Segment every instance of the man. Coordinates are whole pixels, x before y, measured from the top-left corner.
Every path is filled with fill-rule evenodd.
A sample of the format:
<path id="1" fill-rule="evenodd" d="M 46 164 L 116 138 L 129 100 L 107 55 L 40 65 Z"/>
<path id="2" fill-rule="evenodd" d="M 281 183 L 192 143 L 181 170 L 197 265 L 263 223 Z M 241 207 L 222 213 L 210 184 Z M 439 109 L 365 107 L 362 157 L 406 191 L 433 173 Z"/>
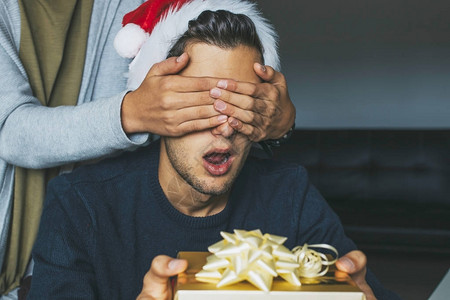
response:
<path id="1" fill-rule="evenodd" d="M 308 180 L 306 173 L 301 167 L 247 158 L 251 148 L 251 140 L 242 133 L 226 130 L 204 130 L 179 137 L 164 137 L 148 147 L 101 162 L 96 165 L 80 167 L 71 174 L 60 176 L 51 183 L 33 256 L 36 263 L 29 299 L 129 299 L 137 297 L 141 299 L 170 299 L 172 295 L 168 278 L 186 269 L 186 263 L 172 258 L 179 251 L 205 251 L 207 247 L 218 240 L 220 231 L 258 228 L 263 231 L 288 237 L 287 247 L 308 242 L 332 243 L 343 254 L 348 253 L 338 266 L 341 270 L 353 272 L 356 281 L 370 299 L 374 299 L 372 288 L 381 297 L 387 298 L 388 294 L 369 272 L 368 278 L 371 288 L 366 283 L 365 258 L 345 236 L 340 222 Z M 189 24 L 189 28 L 166 53 L 177 55 L 185 51 L 190 56 L 190 64 L 179 73 L 184 76 L 230 78 L 253 86 L 262 80 L 253 71 L 254 65 L 268 59 L 264 54 L 272 40 L 258 37 L 253 20 L 243 15 L 220 11 L 205 11 Z M 246 8 L 255 11 L 255 6 L 243 1 L 223 0 L 231 11 L 239 10 L 236 5 L 243 2 Z M 353 271 L 345 266 L 346 262 L 353 264 Z M 167 15 L 167 24 L 174 24 Z"/>
<path id="2" fill-rule="evenodd" d="M 197 79 L 174 76 L 190 62 L 187 55 L 169 59 L 157 65 L 142 85 L 132 93 L 127 89 L 124 74 L 128 69 L 129 60 L 122 59 L 113 51 L 113 41 L 124 13 L 141 4 L 143 0 L 30 1 L 18 0 L 0 1 L 0 71 L 3 75 L 0 80 L 0 195 L 0 295 L 17 288 L 30 260 L 32 246 L 37 232 L 47 180 L 62 171 L 66 172 L 76 163 L 105 156 L 143 145 L 149 140 L 149 133 L 178 136 L 190 131 L 221 126 L 229 129 L 228 125 L 240 130 L 256 141 L 279 138 L 292 126 L 295 112 L 287 94 L 283 76 L 269 68 L 255 70 L 264 80 L 278 85 L 261 85 L 251 94 L 234 83 L 225 88 L 216 87 L 219 79 L 205 78 Z M 261 103 L 256 109 L 248 110 L 232 104 L 249 97 Z M 245 116 L 253 114 L 263 117 L 249 119 Z M 16 298 L 15 291 L 10 297 Z M 269 110 L 274 113 L 262 113 Z"/>

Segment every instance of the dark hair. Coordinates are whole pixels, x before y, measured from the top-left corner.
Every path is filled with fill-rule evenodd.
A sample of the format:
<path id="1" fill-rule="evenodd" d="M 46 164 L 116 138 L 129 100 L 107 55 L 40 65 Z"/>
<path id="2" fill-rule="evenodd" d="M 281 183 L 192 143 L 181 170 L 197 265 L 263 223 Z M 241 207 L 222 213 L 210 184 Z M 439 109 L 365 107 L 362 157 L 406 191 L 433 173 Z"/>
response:
<path id="1" fill-rule="evenodd" d="M 193 42 L 199 42 L 217 46 L 224 49 L 229 49 L 234 48 L 240 45 L 248 46 L 256 49 L 261 55 L 261 59 L 263 64 L 263 48 L 260 40 L 257 34 L 255 25 L 251 19 L 245 15 L 241 14 L 235 14 L 225 10 L 212 11 L 206 10 L 201 13 L 197 19 L 189 21 L 188 29 L 175 43 L 169 51 L 168 57 L 177 56 L 181 55 L 185 50 L 188 43 Z"/>

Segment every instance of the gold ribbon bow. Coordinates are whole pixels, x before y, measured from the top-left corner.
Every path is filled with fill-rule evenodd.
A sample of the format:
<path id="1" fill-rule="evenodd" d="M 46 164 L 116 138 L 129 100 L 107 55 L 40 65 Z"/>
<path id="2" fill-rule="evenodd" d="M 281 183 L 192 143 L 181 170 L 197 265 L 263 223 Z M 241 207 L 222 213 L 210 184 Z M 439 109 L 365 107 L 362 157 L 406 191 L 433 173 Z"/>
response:
<path id="1" fill-rule="evenodd" d="M 279 276 L 291 284 L 297 286 L 301 285 L 299 278 L 300 276 L 309 277 L 321 276 L 328 270 L 328 266 L 336 261 L 329 262 L 324 254 L 318 253 L 313 250 L 308 248 L 306 244 L 302 247 L 296 247 L 292 252 L 282 244 L 288 239 L 285 237 L 268 234 L 264 234 L 259 230 L 248 231 L 242 230 L 234 230 L 234 234 L 225 232 L 220 233 L 224 239 L 210 246 L 208 249 L 213 254 L 207 257 L 207 261 L 202 270 L 195 275 L 197 280 L 206 282 L 215 283 L 217 287 L 222 287 L 240 282 L 246 280 L 258 288 L 264 291 L 270 291 L 274 277 Z M 337 257 L 337 251 L 331 246 L 324 244 L 318 245 L 311 245 L 308 247 L 319 247 L 330 249 L 335 252 Z M 322 265 L 327 265 L 326 270 L 322 270 Z"/>

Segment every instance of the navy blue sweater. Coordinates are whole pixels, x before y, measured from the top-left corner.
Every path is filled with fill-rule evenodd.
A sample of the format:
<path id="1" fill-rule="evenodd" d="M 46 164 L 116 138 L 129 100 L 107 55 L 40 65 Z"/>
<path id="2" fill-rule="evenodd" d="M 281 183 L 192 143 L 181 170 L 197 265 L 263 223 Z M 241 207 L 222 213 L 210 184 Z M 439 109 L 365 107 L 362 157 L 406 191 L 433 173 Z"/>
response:
<path id="1" fill-rule="evenodd" d="M 143 277 L 150 267 L 153 258 L 162 253 L 176 258 L 178 251 L 207 251 L 207 247 L 221 239 L 219 231 L 231 232 L 235 229 L 260 229 L 264 233 L 269 233 L 289 237 L 285 244 L 289 248 L 306 243 L 328 243 L 334 245 L 342 255 L 357 247 L 345 235 L 340 221 L 309 181 L 306 172 L 302 167 L 265 160 L 249 158 L 234 185 L 227 205 L 221 213 L 207 217 L 193 217 L 182 214 L 171 205 L 163 193 L 158 180 L 159 143 L 155 142 L 151 146 L 88 166 L 81 167 L 70 174 L 58 177 L 50 182 L 38 236 L 33 252 L 35 265 L 29 299 L 135 299 L 141 290 Z M 379 299 L 389 299 L 389 293 L 382 288 L 370 272 L 367 278 Z"/>

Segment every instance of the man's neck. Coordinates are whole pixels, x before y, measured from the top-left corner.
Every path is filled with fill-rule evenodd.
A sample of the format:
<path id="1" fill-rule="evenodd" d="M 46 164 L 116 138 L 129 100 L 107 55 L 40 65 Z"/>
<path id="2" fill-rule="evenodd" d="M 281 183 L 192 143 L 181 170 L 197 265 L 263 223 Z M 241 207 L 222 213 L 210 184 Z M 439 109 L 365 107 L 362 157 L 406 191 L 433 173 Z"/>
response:
<path id="1" fill-rule="evenodd" d="M 165 194 L 168 200 L 177 210 L 186 215 L 197 217 L 204 217 L 214 215 L 221 212 L 225 207 L 228 200 L 228 193 L 225 195 L 216 196 L 206 195 L 200 193 L 191 188 L 189 191 L 180 193 L 168 193 L 167 190 L 171 190 L 162 187 Z"/>

